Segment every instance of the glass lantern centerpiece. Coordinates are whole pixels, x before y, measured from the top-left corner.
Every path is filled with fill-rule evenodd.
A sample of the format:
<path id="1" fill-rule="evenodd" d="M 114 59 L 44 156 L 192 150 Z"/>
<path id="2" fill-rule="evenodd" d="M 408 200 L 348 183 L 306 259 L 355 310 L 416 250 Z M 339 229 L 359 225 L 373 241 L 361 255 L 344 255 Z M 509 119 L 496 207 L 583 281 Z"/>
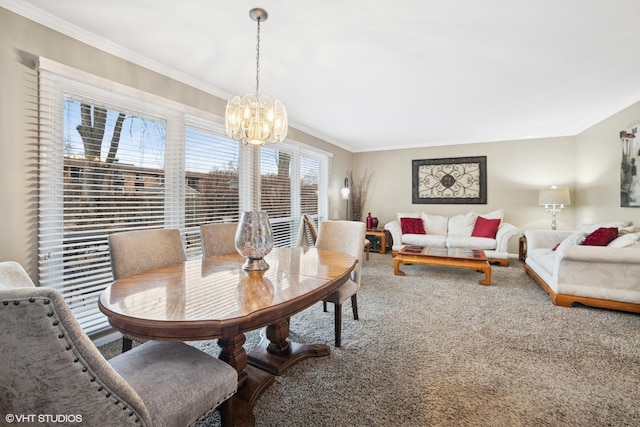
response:
<path id="1" fill-rule="evenodd" d="M 266 211 L 244 211 L 241 216 L 235 237 L 235 247 L 239 254 L 246 258 L 246 260 L 242 267 L 245 271 L 260 271 L 269 269 L 269 265 L 263 258 L 270 253 L 273 248 L 273 234 L 268 215 Z"/>

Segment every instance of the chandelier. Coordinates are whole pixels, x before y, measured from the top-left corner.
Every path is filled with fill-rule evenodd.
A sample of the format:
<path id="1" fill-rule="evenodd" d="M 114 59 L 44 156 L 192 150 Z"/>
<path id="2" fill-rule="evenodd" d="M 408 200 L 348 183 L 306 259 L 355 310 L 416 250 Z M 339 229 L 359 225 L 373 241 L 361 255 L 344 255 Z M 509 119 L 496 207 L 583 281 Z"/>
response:
<path id="1" fill-rule="evenodd" d="M 225 116 L 225 127 L 228 136 L 233 139 L 248 144 L 262 145 L 267 142 L 272 143 L 280 142 L 285 139 L 288 128 L 288 120 L 286 110 L 282 103 L 278 100 L 273 101 L 267 96 L 259 94 L 260 24 L 268 18 L 267 12 L 260 8 L 253 8 L 249 14 L 252 19 L 257 22 L 256 69 L 256 79 L 255 94 L 245 94 L 242 98 L 235 96 L 227 104 Z"/>

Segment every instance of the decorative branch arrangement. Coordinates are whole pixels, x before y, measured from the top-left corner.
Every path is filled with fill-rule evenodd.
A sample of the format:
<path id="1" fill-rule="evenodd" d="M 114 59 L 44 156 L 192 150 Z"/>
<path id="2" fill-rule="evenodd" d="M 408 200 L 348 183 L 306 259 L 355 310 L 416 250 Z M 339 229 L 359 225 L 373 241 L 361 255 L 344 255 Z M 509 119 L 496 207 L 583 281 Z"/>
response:
<path id="1" fill-rule="evenodd" d="M 363 213 L 366 203 L 370 181 L 371 181 L 372 173 L 367 170 L 365 170 L 361 178 L 355 179 L 352 172 L 348 170 L 348 174 L 350 189 L 350 196 L 352 203 L 352 220 L 357 221 L 362 221 Z"/>

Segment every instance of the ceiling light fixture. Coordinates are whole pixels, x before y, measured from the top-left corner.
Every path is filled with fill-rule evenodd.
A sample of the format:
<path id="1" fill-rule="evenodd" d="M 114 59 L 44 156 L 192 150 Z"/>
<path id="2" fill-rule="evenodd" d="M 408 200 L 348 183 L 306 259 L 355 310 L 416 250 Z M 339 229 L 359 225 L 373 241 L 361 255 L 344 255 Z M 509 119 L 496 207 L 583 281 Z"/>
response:
<path id="1" fill-rule="evenodd" d="M 272 143 L 280 142 L 285 139 L 288 128 L 288 120 L 286 110 L 282 103 L 278 100 L 273 101 L 266 95 L 259 96 L 260 23 L 268 19 L 268 13 L 262 8 L 254 8 L 249 12 L 250 18 L 257 22 L 256 71 L 256 81 L 255 94 L 245 94 L 242 98 L 235 96 L 227 104 L 225 116 L 225 124 L 227 135 L 233 139 L 248 144 L 262 145 L 267 142 Z"/>

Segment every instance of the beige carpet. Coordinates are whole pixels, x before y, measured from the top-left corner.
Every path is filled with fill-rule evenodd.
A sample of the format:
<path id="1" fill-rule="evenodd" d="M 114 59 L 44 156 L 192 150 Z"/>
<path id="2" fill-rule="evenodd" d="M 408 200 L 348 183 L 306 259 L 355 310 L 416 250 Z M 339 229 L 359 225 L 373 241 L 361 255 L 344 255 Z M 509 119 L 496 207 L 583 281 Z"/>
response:
<path id="1" fill-rule="evenodd" d="M 333 350 L 329 357 L 309 359 L 287 371 L 263 394 L 254 411 L 259 426 L 640 426 L 640 315 L 583 307 L 567 308 L 552 306 L 547 295 L 524 272 L 521 262 L 513 261 L 511 267 L 493 267 L 493 286 L 487 287 L 478 284 L 481 274 L 471 270 L 420 266 L 403 266 L 406 277 L 393 276 L 391 255 L 371 254 L 371 259 L 364 264 L 363 287 L 358 295 L 360 320 L 355 322 L 350 315 L 350 304 L 344 306 L 343 347 L 333 348 L 333 312 L 323 313 L 319 304 L 293 317 L 291 323 L 292 339 L 301 342 L 330 344 Z M 218 413 L 212 413 L 200 426 L 219 426 Z M 218 348 L 213 341 L 196 344 L 212 354 L 217 354 Z M 259 339 L 259 333 L 248 334 L 247 347 L 255 345 Z"/>

